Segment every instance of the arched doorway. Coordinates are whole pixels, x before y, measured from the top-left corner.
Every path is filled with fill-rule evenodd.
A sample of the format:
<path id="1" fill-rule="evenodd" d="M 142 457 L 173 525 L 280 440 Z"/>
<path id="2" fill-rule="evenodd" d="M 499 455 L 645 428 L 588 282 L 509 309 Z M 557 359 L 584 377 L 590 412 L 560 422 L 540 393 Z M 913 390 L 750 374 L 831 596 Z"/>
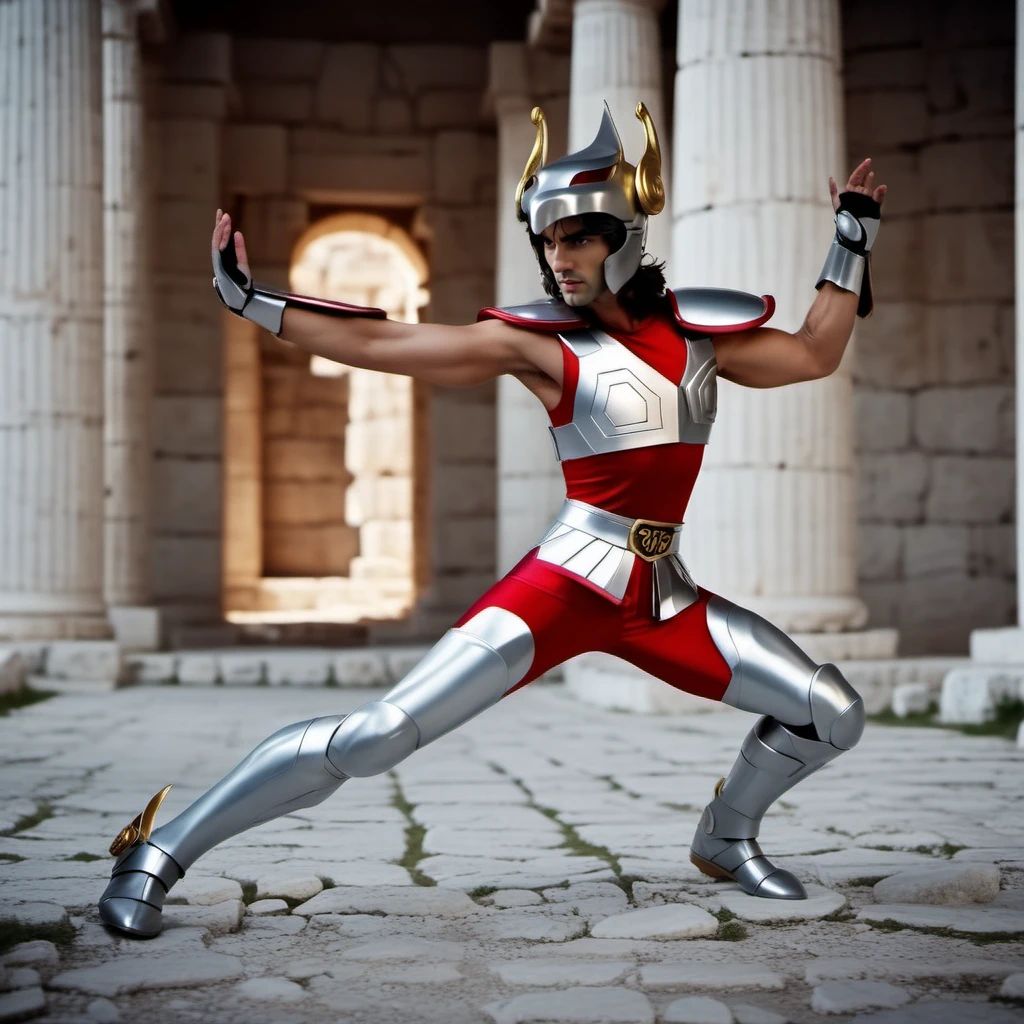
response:
<path id="1" fill-rule="evenodd" d="M 259 562 L 259 580 L 247 585 L 227 568 L 226 617 L 237 622 L 355 621 L 401 619 L 411 608 L 427 577 L 426 390 L 409 378 L 345 366 L 263 338 L 258 357 L 258 390 L 259 467 L 260 520 L 257 531 L 258 559 L 250 549 L 246 564 L 249 571 Z M 426 300 L 427 263 L 412 237 L 383 217 L 343 212 L 326 217 L 309 227 L 294 246 L 289 276 L 293 291 L 385 309 L 391 319 L 414 322 Z"/>

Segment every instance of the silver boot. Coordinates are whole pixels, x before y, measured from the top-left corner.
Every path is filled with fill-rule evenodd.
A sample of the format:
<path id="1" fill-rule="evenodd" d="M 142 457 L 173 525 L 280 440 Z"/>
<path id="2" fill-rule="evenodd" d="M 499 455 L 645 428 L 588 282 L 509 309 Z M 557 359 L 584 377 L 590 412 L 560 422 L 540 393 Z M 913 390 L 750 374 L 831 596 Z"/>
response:
<path id="1" fill-rule="evenodd" d="M 812 682 L 812 704 L 825 704 L 816 698 L 824 688 L 835 700 L 830 711 L 824 709 L 810 727 L 788 727 L 768 716 L 761 718 L 747 736 L 729 776 L 716 786 L 714 798 L 704 811 L 691 844 L 691 862 L 708 876 L 734 879 L 751 895 L 781 899 L 805 899 L 807 891 L 791 872 L 776 867 L 765 857 L 756 841 L 764 813 L 779 796 L 859 741 L 865 719 L 862 701 L 832 664 L 820 666 Z M 811 738 L 804 734 L 823 728 L 825 739 Z"/>
<path id="2" fill-rule="evenodd" d="M 807 891 L 791 872 L 775 867 L 764 855 L 756 841 L 764 812 L 786 791 L 859 741 L 864 725 L 864 703 L 834 664 L 817 665 L 785 633 L 757 614 L 716 596 L 707 603 L 708 630 L 733 673 L 722 702 L 763 715 L 742 743 L 741 752 L 727 778 L 716 785 L 714 797 L 702 815 L 691 846 L 691 862 L 707 875 L 735 880 L 751 895 L 781 899 L 805 899 Z"/>
<path id="3" fill-rule="evenodd" d="M 336 790 L 347 777 L 325 759 L 326 747 L 344 716 L 333 716 L 297 723 L 284 728 L 262 742 L 234 770 L 170 823 L 151 832 L 156 811 L 170 787 L 157 794 L 146 808 L 115 840 L 110 852 L 118 857 L 98 907 L 103 922 L 123 933 L 137 937 L 154 937 L 162 928 L 162 908 L 168 892 L 198 856 L 229 837 L 272 818 L 319 803 Z"/>

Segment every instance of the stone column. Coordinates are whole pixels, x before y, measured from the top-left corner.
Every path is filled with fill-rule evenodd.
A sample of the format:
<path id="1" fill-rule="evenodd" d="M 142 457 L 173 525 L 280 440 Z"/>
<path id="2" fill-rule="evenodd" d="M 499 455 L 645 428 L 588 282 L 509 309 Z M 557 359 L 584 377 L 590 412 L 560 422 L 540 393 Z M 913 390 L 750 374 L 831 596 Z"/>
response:
<path id="1" fill-rule="evenodd" d="M 626 159 L 635 165 L 645 150 L 645 136 L 642 126 L 635 116 L 636 103 L 642 99 L 650 112 L 662 145 L 664 181 L 670 181 L 669 149 L 669 125 L 665 122 L 662 76 L 662 58 L 658 16 L 667 0 L 576 0 L 573 19 L 570 107 L 569 153 L 587 147 L 596 134 L 606 100 L 623 144 Z M 671 193 L 666 208 L 648 222 L 647 251 L 662 261 L 669 259 L 671 243 Z"/>
<path id="2" fill-rule="evenodd" d="M 103 611 L 103 431 L 101 48 L 99 0 L 7 0 L 0 10 L 0 637 L 31 639 L 100 637 L 110 633 Z"/>
<path id="3" fill-rule="evenodd" d="M 1016 421 L 1016 478 L 1017 626 L 1007 628 L 974 630 L 970 638 L 970 649 L 973 665 L 951 672 L 943 682 L 942 718 L 947 721 L 984 721 L 992 715 L 995 704 L 1002 699 L 1024 698 L 1024 553 L 1024 532 L 1021 528 L 1021 516 L 1024 511 L 1024 0 L 1017 0 L 1015 131 L 1015 260 L 1015 296 L 1016 330 L 1015 353 Z M 1024 725 L 1018 737 L 1018 745 L 1024 746 Z"/>
<path id="4" fill-rule="evenodd" d="M 547 420 L 536 398 L 516 379 L 504 376 L 498 380 L 498 573 L 505 573 L 533 546 L 545 531 L 564 498 L 564 484 L 547 427 Z M 490 91 L 497 122 L 498 149 L 496 302 L 502 306 L 545 299 L 537 264 L 529 243 L 526 226 L 516 217 L 514 196 L 537 132 L 529 117 L 534 102 L 528 52 L 524 44 L 496 43 L 491 46 Z M 549 161 L 561 156 L 565 128 L 557 114 L 545 104 L 549 125 Z"/>
<path id="5" fill-rule="evenodd" d="M 778 310 L 770 325 L 790 332 L 798 328 L 815 296 L 814 285 L 833 234 L 828 175 L 842 183 L 847 173 L 842 112 L 839 0 L 778 0 L 769 18 L 762 0 L 680 0 L 674 138 L 685 141 L 685 160 L 677 156 L 671 196 L 674 204 L 672 280 L 675 285 L 728 287 L 775 295 Z M 710 589 L 756 610 L 788 631 L 845 631 L 864 625 L 868 613 L 856 593 L 856 533 L 849 353 L 838 371 L 824 380 L 761 391 L 720 382 L 718 419 L 688 514 L 684 549 L 696 577 Z M 886 656 L 893 652 L 868 646 L 855 653 L 846 642 L 843 656 Z M 891 646 L 894 636 L 875 634 L 875 645 Z"/>
<path id="6" fill-rule="evenodd" d="M 153 381 L 149 257 L 145 234 L 146 208 L 143 84 L 135 0 L 102 0 L 104 161 L 103 182 L 104 216 L 104 307 L 105 369 L 104 472 L 105 481 L 104 592 L 116 638 L 129 648 L 149 649 L 159 646 L 159 620 L 156 608 L 149 608 L 151 467 L 153 455 L 151 420 Z"/>

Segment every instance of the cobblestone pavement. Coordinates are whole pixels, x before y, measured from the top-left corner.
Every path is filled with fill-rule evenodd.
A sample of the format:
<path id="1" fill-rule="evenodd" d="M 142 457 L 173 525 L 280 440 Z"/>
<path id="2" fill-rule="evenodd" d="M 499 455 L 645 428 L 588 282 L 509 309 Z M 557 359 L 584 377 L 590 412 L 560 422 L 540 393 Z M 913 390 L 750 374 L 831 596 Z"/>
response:
<path id="1" fill-rule="evenodd" d="M 201 859 L 173 891 L 163 934 L 150 942 L 116 938 L 100 925 L 94 906 L 108 875 L 110 838 L 167 782 L 175 783 L 159 817 L 166 822 L 266 735 L 291 721 L 349 710 L 377 692 L 290 688 L 133 688 L 109 694 L 61 696 L 0 718 L 0 916 L 24 922 L 23 940 L 56 925 L 62 945 L 35 938 L 0 958 L 0 1020 L 291 1022 L 494 1024 L 526 1022 L 896 1022 L 990 1024 L 1024 1020 L 1024 755 L 1005 741 L 926 729 L 870 727 L 859 747 L 792 791 L 767 818 L 761 844 L 810 885 L 807 902 L 761 901 L 701 875 L 688 863 L 687 844 L 716 779 L 727 771 L 752 717 L 729 710 L 682 718 L 635 716 L 582 707 L 557 686 L 537 685 L 514 696 L 383 776 L 348 782 L 325 804 L 237 836 Z"/>

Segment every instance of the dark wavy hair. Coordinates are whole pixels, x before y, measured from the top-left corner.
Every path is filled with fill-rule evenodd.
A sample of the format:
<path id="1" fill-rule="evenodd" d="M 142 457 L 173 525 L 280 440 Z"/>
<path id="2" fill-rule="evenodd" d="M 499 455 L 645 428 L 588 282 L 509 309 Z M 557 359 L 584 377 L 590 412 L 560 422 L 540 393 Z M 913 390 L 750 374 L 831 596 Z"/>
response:
<path id="1" fill-rule="evenodd" d="M 643 320 L 663 306 L 666 281 L 664 274 L 665 263 L 648 256 L 650 262 L 642 263 L 636 272 L 617 293 L 616 297 L 626 313 L 635 320 Z M 624 244 L 627 236 L 624 223 L 609 214 L 597 213 L 586 213 L 579 216 L 582 223 L 582 233 L 602 237 L 606 242 L 610 252 L 615 252 Z M 545 292 L 549 297 L 562 300 L 562 293 L 544 254 L 543 238 L 530 231 L 529 236 L 540 270 Z"/>

